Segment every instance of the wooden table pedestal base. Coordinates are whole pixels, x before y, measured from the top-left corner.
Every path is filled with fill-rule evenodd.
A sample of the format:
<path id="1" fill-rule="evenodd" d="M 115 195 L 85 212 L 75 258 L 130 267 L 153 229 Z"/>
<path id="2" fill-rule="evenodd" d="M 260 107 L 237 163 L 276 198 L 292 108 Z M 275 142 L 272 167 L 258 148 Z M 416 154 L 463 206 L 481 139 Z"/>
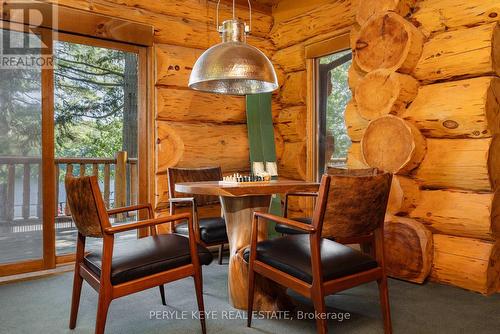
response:
<path id="1" fill-rule="evenodd" d="M 226 222 L 230 251 L 230 256 L 228 274 L 228 285 L 230 302 L 235 308 L 245 310 L 247 309 L 248 287 L 248 264 L 243 257 L 243 253 L 250 243 L 253 214 L 256 211 L 268 212 L 271 199 L 271 195 L 262 195 L 260 196 L 230 197 L 220 196 Z M 254 307 L 254 311 L 275 311 L 290 310 L 294 307 L 291 300 L 286 294 L 286 289 L 278 284 L 274 282 L 256 275 Z M 264 240 L 267 236 L 267 229 L 264 223 L 259 228 L 259 240 Z"/>

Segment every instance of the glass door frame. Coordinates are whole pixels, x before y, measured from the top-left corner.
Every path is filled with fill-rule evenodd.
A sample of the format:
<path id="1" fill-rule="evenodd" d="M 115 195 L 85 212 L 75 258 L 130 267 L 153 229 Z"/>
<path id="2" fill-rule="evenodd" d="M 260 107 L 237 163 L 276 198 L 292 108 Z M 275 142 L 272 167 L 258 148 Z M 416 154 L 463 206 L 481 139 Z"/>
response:
<path id="1" fill-rule="evenodd" d="M 54 81 L 53 78 L 53 68 L 41 68 L 41 106 L 42 112 L 41 119 L 41 160 L 42 172 L 39 176 L 42 180 L 42 246 L 40 258 L 5 264 L 0 264 L 0 276 L 3 276 L 40 270 L 54 268 L 56 264 L 55 249 L 55 183 L 50 181 L 55 179 L 54 150 L 54 115 L 53 92 Z M 41 41 L 47 48 L 42 48 L 41 55 L 46 58 L 52 57 L 53 45 L 52 30 L 39 27 L 35 28 L 20 24 L 0 20 L 0 29 L 28 33 L 38 34 Z"/>
<path id="2" fill-rule="evenodd" d="M 55 41 L 65 42 L 118 50 L 136 54 L 138 62 L 138 121 L 138 133 L 147 133 L 149 116 L 147 101 L 149 100 L 147 79 L 148 67 L 147 68 L 149 48 L 142 46 L 90 37 L 67 33 L 63 33 L 59 32 L 56 37 Z M 148 167 L 148 146 L 149 140 L 140 140 L 138 135 L 138 184 L 145 184 L 143 180 L 147 179 Z M 63 264 L 75 261 L 75 253 L 59 255 L 54 253 L 56 260 L 56 264 Z M 143 203 L 148 202 L 149 196 L 147 189 L 150 187 L 143 187 L 139 186 L 137 189 L 138 203 Z M 55 237 L 55 229 L 54 231 L 54 239 Z M 55 240 L 54 242 L 54 250 L 55 248 Z"/>
<path id="3" fill-rule="evenodd" d="M 53 42 L 61 41 L 115 49 L 123 51 L 137 53 L 138 60 L 138 133 L 148 134 L 138 141 L 138 181 L 141 186 L 138 187 L 138 203 L 149 203 L 153 192 L 149 174 L 152 164 L 152 135 L 150 130 L 155 128 L 149 111 L 154 110 L 151 102 L 153 97 L 150 85 L 151 77 L 153 47 L 142 46 L 67 33 L 58 32 L 54 35 L 52 29 L 38 27 L 34 28 L 20 24 L 0 20 L 0 29 L 37 33 L 47 47 L 43 53 L 45 57 L 53 57 Z M 74 262 L 75 254 L 56 255 L 56 234 L 55 227 L 56 209 L 55 200 L 56 196 L 55 153 L 54 90 L 54 68 L 42 68 L 41 80 L 42 110 L 42 175 L 42 187 L 43 191 L 42 210 L 43 241 L 41 258 L 12 263 L 0 264 L 0 277 L 55 268 L 56 265 Z M 144 235 L 144 231 L 140 231 L 139 235 Z"/>

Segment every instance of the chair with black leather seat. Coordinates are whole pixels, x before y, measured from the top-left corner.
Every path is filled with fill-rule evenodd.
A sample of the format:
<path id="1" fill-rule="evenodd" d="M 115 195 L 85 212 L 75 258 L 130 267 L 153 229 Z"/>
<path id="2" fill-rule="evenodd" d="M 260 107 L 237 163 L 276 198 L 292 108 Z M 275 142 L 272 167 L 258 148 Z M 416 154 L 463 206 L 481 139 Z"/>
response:
<path id="1" fill-rule="evenodd" d="M 253 306 L 255 274 L 264 276 L 296 291 L 306 297 L 311 298 L 317 313 L 324 314 L 325 310 L 324 296 L 332 294 L 365 283 L 376 280 L 378 284 L 384 322 L 385 333 L 392 333 L 386 274 L 384 264 L 384 247 L 383 232 L 384 220 L 392 178 L 392 174 L 377 171 L 375 175 L 360 176 L 342 175 L 323 175 L 311 225 L 265 213 L 255 212 L 253 222 L 251 244 L 244 254 L 249 263 L 248 315 L 252 314 Z M 304 231 L 303 235 L 291 235 L 257 242 L 258 230 L 262 222 L 273 221 Z M 344 245 L 352 243 L 370 243 L 375 251 L 375 258 Z M 318 333 L 327 333 L 327 317 L 316 316 Z M 251 326 L 251 315 L 246 325 Z M 340 242 L 331 241 L 332 237 Z"/>
<path id="2" fill-rule="evenodd" d="M 112 300 L 130 294 L 154 287 L 159 287 L 164 301 L 163 284 L 190 276 L 194 277 L 196 295 L 200 314 L 204 314 L 204 307 L 202 291 L 202 274 L 201 265 L 208 265 L 212 260 L 212 256 L 208 249 L 199 244 L 194 233 L 193 220 L 190 212 L 162 218 L 152 218 L 152 209 L 149 204 L 132 206 L 106 211 L 96 176 L 87 177 L 67 177 L 65 183 L 68 203 L 75 224 L 78 230 L 76 257 L 69 328 L 75 329 L 83 280 L 87 282 L 99 293 L 95 333 L 104 333 L 108 309 Z M 170 222 L 176 220 L 187 220 L 190 239 L 176 234 L 160 235 L 156 234 L 156 225 Z M 150 219 L 112 226 L 108 216 L 137 210 L 147 210 Z M 130 240 L 114 244 L 114 234 L 149 227 L 151 236 L 139 239 Z M 102 251 L 85 253 L 85 242 L 87 237 L 103 238 Z M 206 334 L 205 319 L 201 317 L 202 332 Z"/>
<path id="3" fill-rule="evenodd" d="M 199 237 L 199 239 L 205 247 L 219 245 L 219 252 L 218 263 L 222 265 L 222 254 L 224 246 L 228 241 L 226 226 L 224 218 L 220 215 L 215 217 L 199 217 L 198 211 L 198 207 L 209 205 L 220 204 L 219 197 L 202 195 L 179 193 L 175 191 L 175 184 L 185 182 L 222 181 L 222 172 L 220 167 L 205 167 L 203 168 L 168 168 L 168 173 L 170 213 L 175 214 L 177 209 L 183 206 L 191 207 L 194 219 L 195 232 Z M 186 223 L 177 224 L 173 222 L 171 225 L 171 230 L 182 235 L 187 235 L 188 231 Z"/>

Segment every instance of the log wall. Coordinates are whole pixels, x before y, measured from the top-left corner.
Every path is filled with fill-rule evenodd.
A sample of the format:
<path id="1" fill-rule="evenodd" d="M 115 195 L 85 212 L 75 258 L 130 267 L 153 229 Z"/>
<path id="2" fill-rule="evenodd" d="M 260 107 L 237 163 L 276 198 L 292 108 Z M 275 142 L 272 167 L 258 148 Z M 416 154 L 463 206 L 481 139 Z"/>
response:
<path id="1" fill-rule="evenodd" d="M 420 283 L 428 274 L 432 280 L 487 294 L 497 292 L 500 286 L 499 218 L 500 206 L 500 90 L 499 86 L 500 34 L 498 1 L 463 0 L 459 1 L 442 0 L 394 1 L 366 0 L 361 4 L 357 13 L 357 23 L 351 33 L 355 60 L 349 74 L 350 84 L 354 97 L 347 110 L 346 122 L 353 139 L 361 138 L 361 144 L 354 144 L 349 153 L 350 168 L 376 167 L 388 169 L 397 174 L 391 192 L 388 212 L 397 216 L 388 216 L 386 223 L 387 255 L 390 275 Z"/>
<path id="2" fill-rule="evenodd" d="M 156 145 L 154 173 L 155 193 L 154 204 L 158 213 L 162 214 L 168 211 L 168 193 L 166 169 L 173 166 L 188 167 L 196 167 L 220 165 L 225 173 L 249 171 L 249 159 L 245 107 L 245 99 L 241 97 L 229 97 L 198 93 L 187 89 L 188 79 L 195 61 L 204 50 L 221 41 L 215 27 L 216 1 L 185 0 L 153 1 L 127 0 L 59 0 L 58 5 L 84 10 L 154 26 L 154 43 L 152 60 L 155 65 L 153 82 L 155 91 L 155 139 Z M 270 8 L 258 5 L 254 7 L 252 26 L 253 30 L 248 42 L 264 51 L 269 57 L 273 54 L 275 48 L 269 37 L 273 21 Z M 221 5 L 221 18 L 229 18 L 232 14 L 230 1 Z M 237 12 L 248 21 L 248 10 L 244 5 L 240 7 Z M 209 207 L 205 211 L 209 214 L 213 214 L 221 209 Z M 279 106 L 274 105 L 275 117 L 277 122 Z M 283 144 L 277 152 L 283 152 Z M 296 131 L 290 128 L 289 133 Z"/>

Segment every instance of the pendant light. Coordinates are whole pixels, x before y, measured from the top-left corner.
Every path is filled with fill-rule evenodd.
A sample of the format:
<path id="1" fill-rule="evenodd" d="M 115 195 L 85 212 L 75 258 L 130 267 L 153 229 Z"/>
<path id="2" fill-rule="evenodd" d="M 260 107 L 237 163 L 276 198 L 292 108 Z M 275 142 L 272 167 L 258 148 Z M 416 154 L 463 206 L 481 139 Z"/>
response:
<path id="1" fill-rule="evenodd" d="M 246 38 L 251 30 L 252 10 L 250 1 L 248 0 L 250 12 L 250 27 L 235 17 L 235 0 L 233 0 L 233 18 L 225 21 L 219 26 L 219 0 L 217 4 L 217 29 L 222 38 L 222 42 L 206 50 L 195 63 L 189 81 L 189 87 L 194 90 L 231 95 L 246 95 L 271 92 L 278 88 L 277 76 L 272 64 L 265 54 L 258 49 L 246 43 Z"/>

